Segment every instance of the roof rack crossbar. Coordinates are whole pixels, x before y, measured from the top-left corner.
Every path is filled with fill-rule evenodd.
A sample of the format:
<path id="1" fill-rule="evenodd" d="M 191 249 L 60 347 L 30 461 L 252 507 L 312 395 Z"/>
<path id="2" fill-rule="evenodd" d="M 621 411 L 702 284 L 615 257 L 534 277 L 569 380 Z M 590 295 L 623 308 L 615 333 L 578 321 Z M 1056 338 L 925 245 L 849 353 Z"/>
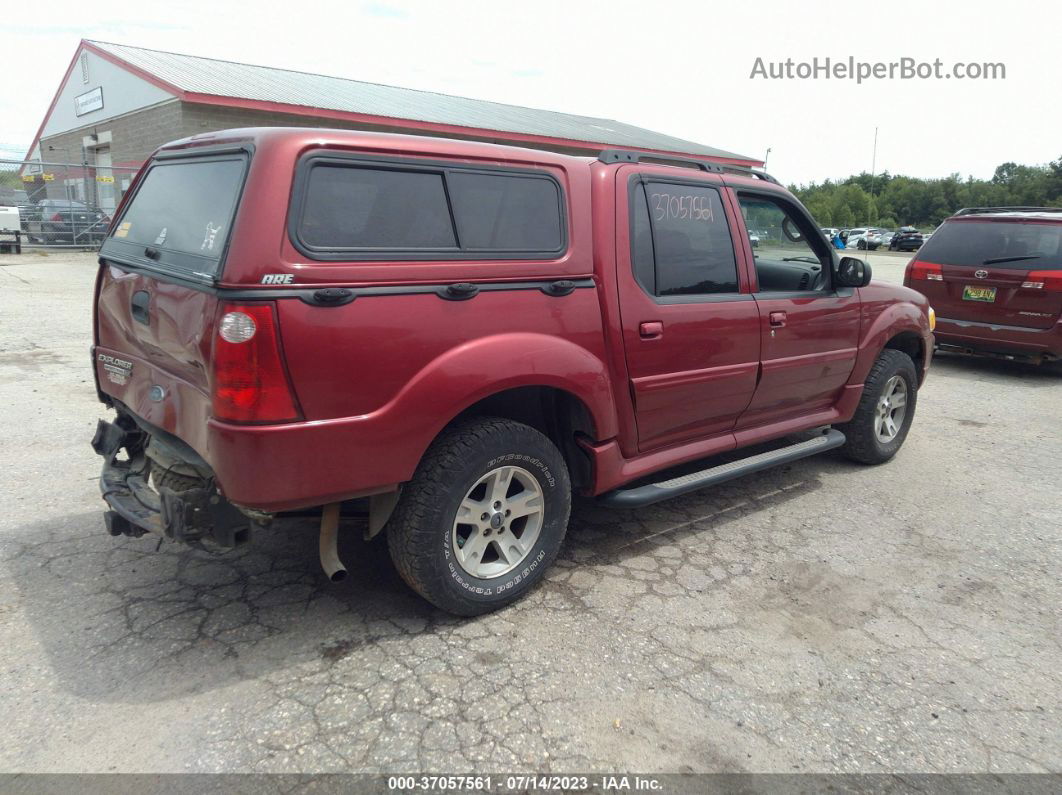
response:
<path id="1" fill-rule="evenodd" d="M 781 184 L 774 178 L 765 172 L 756 171 L 751 168 L 737 165 L 723 164 L 680 156 L 660 155 L 649 152 L 642 152 L 633 150 L 607 149 L 600 152 L 597 159 L 601 162 L 607 164 L 618 163 L 653 163 L 663 165 L 670 165 L 691 166 L 710 173 L 733 173 L 756 178 L 776 184 Z"/>
<path id="2" fill-rule="evenodd" d="M 955 216 L 1012 212 L 1037 212 L 1062 213 L 1062 207 L 1013 206 L 1002 206 L 998 207 L 971 207 L 961 209 L 955 213 Z"/>

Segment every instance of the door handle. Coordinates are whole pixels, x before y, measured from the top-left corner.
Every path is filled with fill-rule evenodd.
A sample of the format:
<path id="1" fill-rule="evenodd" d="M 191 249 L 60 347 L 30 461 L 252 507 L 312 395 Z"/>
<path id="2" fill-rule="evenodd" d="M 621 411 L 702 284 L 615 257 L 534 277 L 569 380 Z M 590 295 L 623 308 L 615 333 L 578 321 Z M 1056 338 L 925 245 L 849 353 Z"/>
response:
<path id="1" fill-rule="evenodd" d="M 653 339 L 660 338 L 663 333 L 663 324 L 659 321 L 641 322 L 639 330 L 641 338 L 646 339 Z"/>
<path id="2" fill-rule="evenodd" d="M 131 301 L 131 313 L 133 318 L 137 321 L 145 325 L 150 325 L 150 316 L 149 311 L 150 295 L 145 291 L 138 291 L 133 294 Z"/>
<path id="3" fill-rule="evenodd" d="M 787 313 L 783 311 L 773 311 L 769 313 L 769 322 L 771 327 L 782 327 L 786 325 L 787 319 Z"/>

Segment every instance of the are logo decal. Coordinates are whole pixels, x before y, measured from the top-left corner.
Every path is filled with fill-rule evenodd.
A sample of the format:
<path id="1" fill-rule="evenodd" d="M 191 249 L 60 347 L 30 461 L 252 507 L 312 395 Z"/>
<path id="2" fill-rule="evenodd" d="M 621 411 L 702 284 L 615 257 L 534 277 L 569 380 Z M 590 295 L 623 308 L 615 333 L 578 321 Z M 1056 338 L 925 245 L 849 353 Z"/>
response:
<path id="1" fill-rule="evenodd" d="M 294 274 L 268 274 L 262 276 L 261 283 L 264 284 L 293 284 Z"/>

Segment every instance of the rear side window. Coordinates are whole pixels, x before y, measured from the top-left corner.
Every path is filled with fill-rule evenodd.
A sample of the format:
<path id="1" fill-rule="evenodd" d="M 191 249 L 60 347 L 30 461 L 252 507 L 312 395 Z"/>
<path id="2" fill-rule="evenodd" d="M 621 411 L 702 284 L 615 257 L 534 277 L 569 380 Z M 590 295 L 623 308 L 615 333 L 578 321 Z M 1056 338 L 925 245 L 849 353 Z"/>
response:
<path id="1" fill-rule="evenodd" d="M 556 251 L 562 243 L 557 185 L 550 179 L 453 171 L 447 177 L 462 248 L 501 251 Z"/>
<path id="2" fill-rule="evenodd" d="M 132 259 L 158 268 L 195 276 L 211 278 L 216 275 L 230 232 L 246 169 L 246 157 L 242 155 L 205 159 L 163 161 L 154 163 L 142 180 L 130 202 L 101 249 L 101 255 L 127 260 Z"/>
<path id="3" fill-rule="evenodd" d="M 452 248 L 456 246 L 442 175 L 427 172 L 352 168 L 316 167 L 311 171 L 300 228 L 300 237 L 311 247 L 328 249 L 355 248 L 378 249 L 428 248 Z"/>
<path id="4" fill-rule="evenodd" d="M 918 253 L 918 259 L 943 265 L 974 266 L 990 265 L 995 268 L 1022 270 L 1062 269 L 1062 223 L 991 221 L 981 221 L 956 221 L 943 224 L 929 239 Z"/>
<path id="5" fill-rule="evenodd" d="M 718 190 L 705 186 L 650 181 L 634 184 L 632 196 L 632 257 L 636 277 L 646 291 L 657 296 L 689 296 L 738 292 L 737 268 L 730 230 Z"/>
<path id="6" fill-rule="evenodd" d="M 304 253 L 319 260 L 382 259 L 554 258 L 564 251 L 566 240 L 563 205 L 559 184 L 551 176 L 534 172 L 492 171 L 400 163 L 368 163 L 360 160 L 314 157 L 304 166 L 297 178 L 291 228 L 293 240 Z"/>

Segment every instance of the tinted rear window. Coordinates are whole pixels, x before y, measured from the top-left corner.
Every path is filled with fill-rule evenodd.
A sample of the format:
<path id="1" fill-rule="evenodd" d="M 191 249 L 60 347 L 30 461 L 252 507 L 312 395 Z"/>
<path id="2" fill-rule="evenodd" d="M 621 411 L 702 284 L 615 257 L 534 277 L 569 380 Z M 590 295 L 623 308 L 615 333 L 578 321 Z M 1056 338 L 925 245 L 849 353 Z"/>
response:
<path id="1" fill-rule="evenodd" d="M 943 224 L 923 246 L 918 255 L 918 259 L 945 265 L 972 266 L 990 265 L 996 268 L 1023 270 L 1051 268 L 1062 268 L 1062 224 L 1033 222 L 1029 223 L 997 221 L 956 221 Z"/>
<path id="2" fill-rule="evenodd" d="M 242 156 L 197 160 L 162 161 L 152 165 L 101 250 L 103 256 L 137 260 L 162 269 L 208 277 L 216 274 L 230 231 L 246 168 L 246 158 Z"/>
<path id="3" fill-rule="evenodd" d="M 563 207 L 558 183 L 547 174 L 430 167 L 403 163 L 371 164 L 318 157 L 299 175 L 292 229 L 294 240 L 308 255 L 320 259 L 375 259 L 546 258 L 559 256 L 565 245 Z"/>

